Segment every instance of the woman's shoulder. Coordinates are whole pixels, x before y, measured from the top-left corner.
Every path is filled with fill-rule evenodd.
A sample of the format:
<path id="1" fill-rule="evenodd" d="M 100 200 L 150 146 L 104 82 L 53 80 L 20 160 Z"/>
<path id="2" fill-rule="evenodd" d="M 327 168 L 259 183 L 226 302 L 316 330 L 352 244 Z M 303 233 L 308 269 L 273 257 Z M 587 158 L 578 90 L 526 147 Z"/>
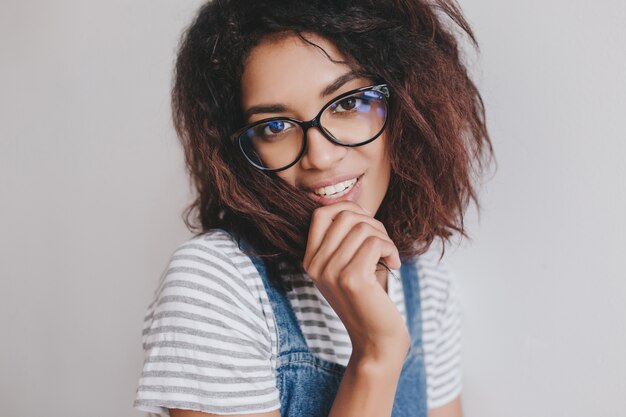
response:
<path id="1" fill-rule="evenodd" d="M 272 364 L 272 349 L 269 331 L 262 308 L 250 285 L 247 269 L 251 264 L 248 257 L 239 250 L 237 242 L 223 230 L 211 230 L 192 237 L 178 246 L 172 254 L 152 304 L 148 308 L 143 330 L 144 366 L 134 405 L 139 410 L 167 415 L 168 408 L 187 408 L 205 412 L 221 414 L 225 411 L 265 412 L 279 408 L 278 393 L 275 386 Z M 224 397 L 224 382 L 229 385 L 229 395 Z"/>
<path id="2" fill-rule="evenodd" d="M 445 254 L 442 250 L 442 245 L 439 241 L 434 241 L 425 252 L 419 255 L 415 259 L 415 264 L 418 270 L 418 274 L 420 281 L 420 287 L 425 288 L 433 287 L 445 292 L 449 292 L 454 280 L 454 274 L 446 260 Z"/>
<path id="3" fill-rule="evenodd" d="M 194 235 L 178 245 L 175 250 L 173 256 L 186 252 L 196 250 L 209 255 L 228 255 L 239 254 L 243 255 L 235 238 L 229 233 L 222 229 L 211 229 Z M 224 258 L 225 262 L 229 263 L 228 258 Z M 197 253 L 196 255 L 202 255 Z"/>
<path id="4" fill-rule="evenodd" d="M 169 260 L 169 264 L 165 275 L 166 279 L 171 271 L 182 271 L 193 272 L 204 276 L 209 274 L 216 278 L 229 278 L 239 281 L 251 272 L 249 268 L 252 264 L 249 257 L 241 250 L 238 243 L 234 237 L 226 231 L 221 229 L 212 229 L 195 235 L 178 245 L 173 252 Z"/>
<path id="5" fill-rule="evenodd" d="M 417 256 L 415 262 L 418 273 L 420 296 L 422 303 L 422 312 L 425 323 L 428 322 L 429 330 L 436 331 L 440 331 L 444 330 L 446 322 L 451 321 L 456 321 L 458 318 L 458 303 L 456 291 L 456 278 L 453 271 L 447 262 L 445 256 L 442 256 L 441 243 L 434 243 L 422 254 Z M 451 325 L 455 325 L 455 323 L 447 323 Z"/>
<path id="6" fill-rule="evenodd" d="M 155 313 L 173 310 L 189 313 L 193 312 L 206 317 L 220 315 L 229 320 L 229 324 L 255 328 L 266 336 L 267 327 L 263 321 L 264 314 L 256 293 L 258 274 L 250 259 L 240 249 L 235 239 L 224 230 L 214 229 L 196 235 L 178 245 L 171 255 L 154 296 L 153 304 L 149 308 Z"/>

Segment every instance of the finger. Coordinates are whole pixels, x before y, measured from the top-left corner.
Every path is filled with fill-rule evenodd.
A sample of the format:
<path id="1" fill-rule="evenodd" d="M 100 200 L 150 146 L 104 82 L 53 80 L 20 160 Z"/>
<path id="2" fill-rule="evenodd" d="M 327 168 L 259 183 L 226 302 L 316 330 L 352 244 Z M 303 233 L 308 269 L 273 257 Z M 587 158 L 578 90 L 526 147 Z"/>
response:
<path id="1" fill-rule="evenodd" d="M 391 262 L 396 259 L 399 263 L 399 255 L 397 249 L 392 242 L 372 236 L 369 236 L 364 240 L 359 249 L 345 267 L 339 274 L 341 287 L 356 291 L 364 285 L 369 285 L 377 281 L 375 274 L 377 264 L 379 259 L 383 259 Z"/>
<path id="2" fill-rule="evenodd" d="M 378 221 L 353 213 L 349 216 L 343 216 L 343 219 L 338 219 L 344 212 L 342 212 L 332 224 L 326 234 L 323 242 L 313 257 L 312 262 L 318 264 L 317 269 L 338 271 L 346 265 L 352 258 L 366 239 L 371 236 L 375 236 L 382 240 L 385 240 L 393 244 L 383 227 L 381 232 L 379 225 L 371 223 Z M 333 263 L 332 267 L 326 266 Z"/>
<path id="3" fill-rule="evenodd" d="M 307 269 L 312 257 L 316 252 L 323 240 L 327 230 L 332 223 L 337 214 L 345 210 L 350 210 L 367 216 L 368 212 L 354 202 L 346 201 L 342 201 L 326 206 L 321 207 L 315 210 L 312 216 L 307 239 L 307 244 L 303 264 Z"/>
<path id="4" fill-rule="evenodd" d="M 337 248 L 354 227 L 360 227 L 364 230 L 368 230 L 368 225 L 371 233 L 389 238 L 386 230 L 382 223 L 375 219 L 366 215 L 349 210 L 343 210 L 335 215 L 331 223 L 328 227 L 319 246 L 315 252 L 311 254 L 313 257 L 322 256 L 325 260 L 324 254 L 328 255 L 335 251 Z"/>
<path id="5" fill-rule="evenodd" d="M 382 238 L 388 238 L 385 228 L 379 221 L 365 214 L 355 212 L 349 209 L 346 209 L 339 212 L 334 211 L 335 214 L 329 225 L 327 220 L 323 227 L 327 227 L 322 236 L 321 241 L 316 248 L 312 245 L 307 248 L 303 265 L 313 278 L 319 270 L 324 268 L 330 257 L 350 231 L 355 227 L 360 224 L 362 229 L 369 228 L 369 233 L 378 235 Z M 316 225 L 312 225 L 309 234 L 321 233 L 316 229 Z M 317 265 L 312 266 L 313 263 Z"/>

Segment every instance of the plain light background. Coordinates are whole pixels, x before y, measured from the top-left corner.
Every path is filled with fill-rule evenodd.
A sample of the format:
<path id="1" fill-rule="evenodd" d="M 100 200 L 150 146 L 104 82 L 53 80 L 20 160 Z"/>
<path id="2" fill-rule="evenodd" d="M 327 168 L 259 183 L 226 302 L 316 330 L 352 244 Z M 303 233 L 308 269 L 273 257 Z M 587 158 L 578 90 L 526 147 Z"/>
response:
<path id="1" fill-rule="evenodd" d="M 200 1 L 143 0 L 99 2 L 88 0 L 27 1 L 1 0 L 0 11 L 0 414 L 9 417 L 62 416 L 140 416 L 131 406 L 142 363 L 140 335 L 144 311 L 173 249 L 190 236 L 179 215 L 191 198 L 182 158 L 169 116 L 170 75 L 177 41 Z M 489 124 L 499 165 L 495 175 L 483 183 L 481 219 L 470 209 L 467 226 L 473 239 L 447 252 L 457 278 L 464 323 L 464 406 L 467 417 L 626 416 L 626 88 L 626 7 L 622 1 L 536 0 L 525 1 L 467 0 L 461 2 L 481 45 L 481 54 L 469 56 L 486 104 Z"/>

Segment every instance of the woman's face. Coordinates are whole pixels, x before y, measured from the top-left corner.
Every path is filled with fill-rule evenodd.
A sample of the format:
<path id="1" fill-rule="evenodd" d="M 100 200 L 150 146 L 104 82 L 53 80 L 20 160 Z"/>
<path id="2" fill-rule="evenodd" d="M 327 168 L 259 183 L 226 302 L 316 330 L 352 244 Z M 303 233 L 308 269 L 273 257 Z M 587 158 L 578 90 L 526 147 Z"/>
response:
<path id="1" fill-rule="evenodd" d="M 254 107 L 265 107 L 248 116 L 246 124 L 270 117 L 286 116 L 306 121 L 312 119 L 328 101 L 342 93 L 373 84 L 371 80 L 353 75 L 350 66 L 340 63 L 334 63 L 318 48 L 303 41 L 295 35 L 288 35 L 278 38 L 267 38 L 252 50 L 246 62 L 242 79 L 242 105 L 244 114 Z M 307 130 L 307 151 L 296 164 L 285 170 L 276 173 L 292 186 L 307 191 L 310 198 L 325 205 L 344 200 L 353 201 L 374 215 L 378 209 L 386 192 L 390 177 L 390 162 L 386 149 L 386 132 L 368 144 L 351 148 L 333 144 L 316 127 Z M 306 34 L 306 38 L 321 47 L 334 61 L 344 61 L 343 57 L 330 41 L 312 34 Z"/>

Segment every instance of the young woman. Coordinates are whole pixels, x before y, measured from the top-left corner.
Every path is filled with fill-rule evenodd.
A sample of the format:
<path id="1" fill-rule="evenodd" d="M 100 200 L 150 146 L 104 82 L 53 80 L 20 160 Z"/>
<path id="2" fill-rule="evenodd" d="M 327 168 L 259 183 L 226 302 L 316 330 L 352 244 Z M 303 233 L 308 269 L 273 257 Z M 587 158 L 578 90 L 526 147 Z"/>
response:
<path id="1" fill-rule="evenodd" d="M 144 332 L 145 361 L 135 403 L 137 409 L 178 417 L 222 415 L 283 416 L 460 416 L 459 324 L 449 273 L 439 261 L 444 247 L 436 248 L 454 233 L 463 234 L 463 213 L 470 199 L 477 200 L 473 180 L 491 154 L 481 98 L 462 63 L 453 30 L 455 25 L 475 39 L 454 3 L 439 0 L 435 5 L 418 0 L 332 1 L 216 0 L 205 4 L 184 36 L 178 56 L 173 94 L 173 115 L 198 196 L 187 214 L 197 221 L 199 233 L 176 250 L 147 313 Z"/>

